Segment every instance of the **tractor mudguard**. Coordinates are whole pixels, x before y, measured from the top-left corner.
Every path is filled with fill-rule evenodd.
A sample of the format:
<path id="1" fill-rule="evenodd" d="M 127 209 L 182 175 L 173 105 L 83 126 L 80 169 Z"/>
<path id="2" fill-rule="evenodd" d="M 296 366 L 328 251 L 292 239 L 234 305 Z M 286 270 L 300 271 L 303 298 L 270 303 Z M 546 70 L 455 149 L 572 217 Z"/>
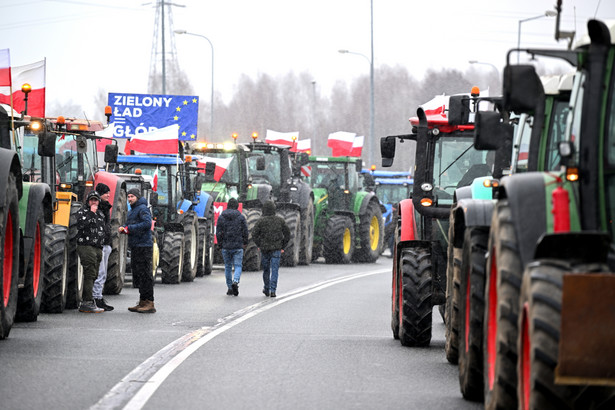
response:
<path id="1" fill-rule="evenodd" d="M 36 225 L 38 221 L 38 207 L 42 202 L 45 217 L 44 218 L 46 223 L 51 223 L 53 217 L 51 207 L 51 195 L 49 185 L 41 183 L 23 183 L 23 195 L 19 202 L 20 212 L 20 226 L 22 231 L 23 241 L 24 255 L 30 255 L 32 245 L 34 240 Z"/>
<path id="2" fill-rule="evenodd" d="M 499 198 L 507 198 L 511 212 L 518 244 L 521 261 L 524 266 L 533 259 L 535 247 L 538 240 L 547 230 L 547 212 L 545 181 L 542 173 L 534 172 L 517 174 L 504 178 L 501 182 Z"/>
<path id="3" fill-rule="evenodd" d="M 290 196 L 291 202 L 296 203 L 301 205 L 299 206 L 305 207 L 310 202 L 312 190 L 308 184 L 302 181 L 298 182 L 295 186 L 299 189 L 290 191 Z"/>
<path id="4" fill-rule="evenodd" d="M 398 242 L 413 241 L 417 239 L 416 234 L 417 230 L 415 218 L 414 205 L 411 199 L 405 199 L 399 203 L 399 235 Z"/>
<path id="5" fill-rule="evenodd" d="M 114 209 L 118 209 L 121 204 L 116 203 L 117 193 L 124 187 L 124 183 L 123 179 L 115 174 L 109 172 L 103 171 L 98 171 L 95 176 L 95 181 L 94 188 L 99 183 L 103 183 L 109 187 L 110 191 L 109 202 L 112 206 L 110 210 L 110 216 L 112 216 Z"/>
<path id="6" fill-rule="evenodd" d="M 276 202 L 276 208 L 278 211 L 285 210 L 297 211 L 301 212 L 301 208 L 300 204 L 296 203 L 282 202 Z"/>
<path id="7" fill-rule="evenodd" d="M 11 172 L 15 175 L 18 193 L 18 198 L 22 198 L 22 176 L 19 158 L 16 152 L 8 149 L 0 148 L 0 174 L 3 178 L 0 178 L 0 207 L 4 207 L 6 200 L 6 196 L 8 180 L 7 177 Z"/>
<path id="8" fill-rule="evenodd" d="M 267 200 L 271 199 L 272 197 L 272 189 L 271 185 L 265 184 L 256 184 L 252 185 L 252 187 L 255 192 L 255 198 L 253 199 L 258 199 L 261 204 L 262 204 Z"/>
<path id="9" fill-rule="evenodd" d="M 478 226 L 489 227 L 491 223 L 491 219 L 495 203 L 493 200 L 484 200 L 467 198 L 458 201 L 452 211 L 454 218 L 453 238 L 449 238 L 457 249 L 463 247 L 464 233 L 466 227 L 476 227 Z"/>
<path id="10" fill-rule="evenodd" d="M 534 259 L 561 259 L 574 261 L 576 263 L 602 263 L 606 265 L 611 242 L 608 234 L 604 232 L 594 232 L 586 231 L 583 232 L 548 233 L 543 235 L 539 238 L 535 251 Z"/>
<path id="11" fill-rule="evenodd" d="M 472 190 L 471 186 L 465 186 L 463 187 L 457 188 L 455 191 L 455 202 L 457 202 L 463 199 L 472 198 Z"/>

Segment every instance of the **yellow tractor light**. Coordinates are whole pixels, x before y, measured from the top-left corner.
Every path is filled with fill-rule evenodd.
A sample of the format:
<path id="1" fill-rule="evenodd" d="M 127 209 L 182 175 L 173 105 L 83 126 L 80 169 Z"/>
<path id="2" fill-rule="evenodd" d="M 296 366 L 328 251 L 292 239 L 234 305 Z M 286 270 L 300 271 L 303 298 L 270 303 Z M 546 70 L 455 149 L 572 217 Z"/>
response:
<path id="1" fill-rule="evenodd" d="M 478 97 L 480 94 L 480 90 L 478 86 L 473 86 L 471 89 L 471 96 L 474 97 Z"/>
<path id="2" fill-rule="evenodd" d="M 427 207 L 429 207 L 433 205 L 433 202 L 431 198 L 429 198 L 425 197 L 427 198 L 422 198 L 420 202 L 422 206 Z"/>
<path id="3" fill-rule="evenodd" d="M 27 95 L 27 94 L 31 92 L 31 85 L 28 83 L 24 83 L 21 88 L 22 92 Z"/>
<path id="4" fill-rule="evenodd" d="M 487 179 L 483 180 L 483 186 L 487 188 L 497 188 L 499 185 L 499 180 L 495 179 Z"/>
<path id="5" fill-rule="evenodd" d="M 142 175 L 142 170 L 140 168 L 136 168 L 135 170 L 135 174 L 138 175 Z"/>
<path id="6" fill-rule="evenodd" d="M 570 167 L 566 169 L 566 178 L 567 180 L 572 182 L 580 180 L 579 179 L 579 172 L 578 168 L 574 167 Z"/>
<path id="7" fill-rule="evenodd" d="M 232 133 L 232 137 L 234 141 L 236 141 L 238 137 L 238 133 Z"/>
<path id="8" fill-rule="evenodd" d="M 207 143 L 199 142 L 200 143 L 196 143 L 195 146 L 194 146 L 196 150 L 202 150 L 206 148 L 207 148 L 208 144 Z"/>
<path id="9" fill-rule="evenodd" d="M 372 172 L 376 170 L 376 165 L 371 165 L 370 169 L 371 169 Z"/>
<path id="10" fill-rule="evenodd" d="M 42 129 L 42 125 L 40 121 L 32 121 L 29 126 L 30 130 L 34 133 L 39 133 Z"/>
<path id="11" fill-rule="evenodd" d="M 190 155 L 186 155 L 185 157 L 185 161 L 183 162 L 188 163 L 192 162 L 192 156 Z"/>
<path id="12" fill-rule="evenodd" d="M 223 144 L 221 144 L 221 148 L 222 148 L 227 151 L 232 150 L 236 148 L 235 144 L 231 142 L 226 142 Z"/>
<path id="13" fill-rule="evenodd" d="M 65 123 L 65 118 L 62 116 L 58 116 L 56 120 L 56 124 L 60 125 L 64 125 Z"/>
<path id="14" fill-rule="evenodd" d="M 258 137 L 258 133 L 257 132 L 253 132 L 252 135 L 251 134 L 253 140 L 256 141 Z"/>
<path id="15" fill-rule="evenodd" d="M 59 189 L 65 191 L 70 191 L 72 188 L 72 184 L 66 183 L 62 183 L 59 185 Z"/>

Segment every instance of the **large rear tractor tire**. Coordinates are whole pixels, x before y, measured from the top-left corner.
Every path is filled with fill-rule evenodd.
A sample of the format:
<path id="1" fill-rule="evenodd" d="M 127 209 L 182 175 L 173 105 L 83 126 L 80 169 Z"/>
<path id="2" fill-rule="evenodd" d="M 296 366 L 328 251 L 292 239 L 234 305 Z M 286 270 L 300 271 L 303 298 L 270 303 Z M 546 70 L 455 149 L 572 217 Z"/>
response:
<path id="1" fill-rule="evenodd" d="M 383 247 L 384 230 L 383 223 L 382 212 L 379 205 L 376 201 L 371 201 L 368 205 L 364 214 L 360 215 L 359 238 L 361 246 L 354 251 L 353 260 L 357 262 L 372 263 L 376 262 L 382 251 Z"/>
<path id="2" fill-rule="evenodd" d="M 50 224 L 46 226 L 46 250 L 44 287 L 41 306 L 41 312 L 48 313 L 62 313 L 65 308 L 67 299 L 68 266 L 67 229 L 64 225 Z"/>
<path id="3" fill-rule="evenodd" d="M 182 222 L 184 229 L 184 261 L 181 280 L 184 282 L 193 282 L 196 276 L 198 261 L 198 221 L 197 223 L 198 218 L 195 212 L 191 211 L 184 215 Z"/>
<path id="4" fill-rule="evenodd" d="M 400 260 L 401 270 L 401 289 L 400 299 L 399 340 L 403 346 L 420 347 L 429 346 L 431 340 L 432 320 L 432 276 L 431 255 L 428 249 L 415 248 L 403 249 Z"/>
<path id="5" fill-rule="evenodd" d="M 213 243 L 214 233 L 213 218 L 199 218 L 198 221 L 199 237 L 198 260 L 197 272 L 196 276 L 200 277 L 211 274 L 213 265 L 214 253 L 214 247 Z"/>
<path id="6" fill-rule="evenodd" d="M 314 207 L 313 202 L 311 198 L 305 209 L 301 213 L 301 238 L 300 242 L 299 265 L 307 265 L 311 263 L 313 259 L 314 224 Z"/>
<path id="7" fill-rule="evenodd" d="M 127 210 L 126 192 L 123 189 L 118 192 L 119 196 L 116 207 L 112 208 L 112 213 L 110 222 L 111 236 L 111 251 L 108 261 L 107 278 L 104 285 L 103 294 L 120 294 L 125 282 L 127 253 L 127 246 L 128 236 L 119 233 L 118 227 L 125 225 Z"/>
<path id="8" fill-rule="evenodd" d="M 522 273 L 522 264 L 510 208 L 507 200 L 502 199 L 496 204 L 491 225 L 485 287 L 485 304 L 483 352 L 484 399 L 486 409 L 517 408 L 517 348 L 519 301 Z"/>
<path id="9" fill-rule="evenodd" d="M 399 340 L 400 316 L 400 306 L 401 284 L 402 286 L 401 279 L 400 264 L 395 264 L 394 262 L 392 272 L 392 301 L 391 299 L 392 306 L 391 327 L 394 339 Z M 395 258 L 395 255 L 392 256 Z"/>
<path id="10" fill-rule="evenodd" d="M 161 252 L 162 257 L 160 262 L 161 272 L 161 280 L 163 284 L 179 284 L 182 278 L 184 250 L 184 234 L 181 232 L 167 232 L 164 233 L 164 240 Z"/>
<path id="11" fill-rule="evenodd" d="M 16 179 L 13 174 L 9 174 L 6 195 L 6 207 L 0 210 L 0 221 L 2 260 L 0 267 L 0 289 L 2 292 L 0 296 L 0 339 L 8 338 L 13 323 L 17 307 L 20 264 L 19 212 L 18 195 L 16 184 Z"/>
<path id="12" fill-rule="evenodd" d="M 452 212 L 449 227 L 449 235 L 448 233 L 449 242 L 447 252 L 447 270 L 446 301 L 444 318 L 445 328 L 445 355 L 450 364 L 458 364 L 458 359 L 459 355 L 458 351 L 459 345 L 458 339 L 459 335 L 459 302 L 460 276 L 462 253 L 462 249 L 454 246 L 453 239 L 454 223 L 454 215 Z"/>
<path id="13" fill-rule="evenodd" d="M 243 271 L 257 271 L 261 269 L 261 255 L 259 250 L 253 240 L 251 233 L 255 225 L 262 213 L 261 209 L 253 208 L 248 209 L 244 208 L 242 212 L 247 221 L 249 233 L 249 242 L 244 251 L 243 264 Z"/>
<path id="14" fill-rule="evenodd" d="M 30 251 L 30 256 L 26 259 L 28 262 L 25 273 L 24 286 L 18 290 L 18 306 L 16 316 L 16 321 L 29 322 L 36 321 L 40 310 L 44 286 L 44 262 L 46 258 L 45 239 L 46 224 L 44 218 L 44 211 L 42 202 L 40 202 L 36 211 L 36 223 L 32 245 Z"/>
<path id="15" fill-rule="evenodd" d="M 74 201 L 71 205 L 71 209 L 68 232 L 68 263 L 68 273 L 67 296 L 66 309 L 76 309 L 79 305 L 82 299 L 83 285 L 83 268 L 81 264 L 80 259 L 77 253 L 77 237 L 76 214 L 83 204 Z"/>
<path id="16" fill-rule="evenodd" d="M 327 222 L 323 239 L 323 252 L 326 264 L 347 264 L 351 262 L 355 247 L 355 234 L 354 225 L 352 221 L 349 217 L 341 215 L 333 215 Z"/>
<path id="17" fill-rule="evenodd" d="M 301 249 L 300 238 L 300 212 L 297 210 L 283 210 L 278 213 L 284 220 L 290 231 L 290 238 L 285 248 L 280 261 L 282 266 L 291 267 L 295 267 L 299 263 L 300 247 Z"/>
<path id="18" fill-rule="evenodd" d="M 486 256 L 489 235 L 486 227 L 466 228 L 463 249 L 460 283 L 459 346 L 459 380 L 461 393 L 465 399 L 480 402 L 484 400 L 483 370 L 483 353 L 482 349 L 484 310 L 484 295 Z"/>

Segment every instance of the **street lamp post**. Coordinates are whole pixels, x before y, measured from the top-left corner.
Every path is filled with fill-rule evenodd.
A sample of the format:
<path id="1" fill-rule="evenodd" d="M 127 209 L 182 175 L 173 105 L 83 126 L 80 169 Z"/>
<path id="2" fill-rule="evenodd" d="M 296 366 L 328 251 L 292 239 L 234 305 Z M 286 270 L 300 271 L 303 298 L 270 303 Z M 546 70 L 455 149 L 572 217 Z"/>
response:
<path id="1" fill-rule="evenodd" d="M 367 60 L 370 66 L 370 133 L 368 141 L 368 158 L 369 166 L 373 165 L 373 150 L 374 128 L 374 119 L 375 115 L 374 102 L 374 75 L 373 58 L 371 59 L 365 55 L 360 53 L 354 52 L 345 49 L 341 49 L 337 52 L 344 54 L 352 54 L 356 55 L 361 56 Z M 372 55 L 373 57 L 373 50 Z"/>
<path id="2" fill-rule="evenodd" d="M 211 48 L 211 90 L 210 113 L 210 133 L 209 137 L 213 139 L 214 119 L 214 48 L 212 43 L 209 38 L 203 35 L 189 32 L 181 29 L 173 30 L 177 34 L 185 34 L 200 37 L 205 39 L 209 44 Z"/>
<path id="3" fill-rule="evenodd" d="M 518 23 L 518 36 L 517 47 L 518 51 L 520 49 L 520 45 L 521 27 L 522 23 L 525 22 L 545 17 L 553 17 L 557 15 L 556 11 L 551 10 L 547 10 L 543 14 L 536 16 L 523 19 L 519 20 Z M 517 64 L 519 64 L 519 52 L 517 52 Z"/>
<path id="4" fill-rule="evenodd" d="M 475 60 L 469 60 L 468 63 L 471 64 L 478 64 L 487 65 L 491 67 L 495 70 L 496 76 L 499 80 L 500 77 L 499 70 L 494 64 L 486 62 L 483 62 Z"/>

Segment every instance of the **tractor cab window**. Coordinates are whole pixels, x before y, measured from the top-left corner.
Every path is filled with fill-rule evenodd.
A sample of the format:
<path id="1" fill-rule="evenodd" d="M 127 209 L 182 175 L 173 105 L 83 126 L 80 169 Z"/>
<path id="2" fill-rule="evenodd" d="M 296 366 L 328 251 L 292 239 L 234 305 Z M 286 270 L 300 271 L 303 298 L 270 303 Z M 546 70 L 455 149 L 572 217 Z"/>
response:
<path id="1" fill-rule="evenodd" d="M 205 169 L 206 162 L 215 163 L 215 170 L 214 177 L 219 178 L 219 182 L 226 184 L 233 184 L 238 185 L 240 182 L 240 174 L 239 163 L 235 153 L 229 152 L 208 152 L 199 159 L 198 164 L 199 168 Z"/>
<path id="2" fill-rule="evenodd" d="M 529 148 L 531 135 L 532 131 L 533 117 L 526 114 L 522 114 L 519 120 L 519 123 L 515 130 L 515 144 L 514 149 L 516 154 L 513 159 L 515 163 L 512 171 L 516 173 L 527 172 L 528 170 Z"/>
<path id="3" fill-rule="evenodd" d="M 266 183 L 272 186 L 273 192 L 277 195 L 280 189 L 281 183 L 280 156 L 279 152 L 272 151 L 267 153 L 263 152 L 258 152 L 248 158 L 248 167 L 254 183 Z M 261 170 L 257 169 L 257 162 L 259 157 L 264 157 L 265 163 L 265 169 Z"/>
<path id="4" fill-rule="evenodd" d="M 554 103 L 553 112 L 551 120 L 551 125 L 548 129 L 547 148 L 547 152 L 545 166 L 546 171 L 558 170 L 560 167 L 559 143 L 565 139 L 565 131 L 569 109 L 569 105 L 568 101 L 556 100 Z"/>
<path id="5" fill-rule="evenodd" d="M 64 134 L 56 139 L 56 166 L 61 182 L 70 182 L 77 181 L 78 173 L 78 160 L 77 143 L 74 138 L 74 136 Z"/>
<path id="6" fill-rule="evenodd" d="M 312 173 L 310 181 L 313 188 L 342 188 L 345 186 L 344 175 L 346 171 L 344 163 L 314 163 L 312 166 Z"/>
<path id="7" fill-rule="evenodd" d="M 27 176 L 29 181 L 34 182 L 41 182 L 40 176 L 42 167 L 41 164 L 41 158 L 38 154 L 38 139 L 36 135 L 27 133 L 23 139 L 22 150 L 22 154 L 23 170 L 24 176 Z"/>

